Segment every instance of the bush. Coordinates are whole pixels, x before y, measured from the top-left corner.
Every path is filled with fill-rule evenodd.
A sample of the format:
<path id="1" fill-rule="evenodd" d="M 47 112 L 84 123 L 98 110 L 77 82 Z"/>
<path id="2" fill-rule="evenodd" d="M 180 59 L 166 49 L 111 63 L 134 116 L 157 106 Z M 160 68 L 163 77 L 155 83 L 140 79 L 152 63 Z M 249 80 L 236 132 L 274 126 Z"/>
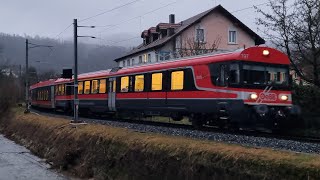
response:
<path id="1" fill-rule="evenodd" d="M 293 85 L 293 102 L 301 107 L 304 113 L 319 115 L 320 113 L 320 90 L 319 88 L 312 85 L 303 85 L 305 86 L 299 85 Z"/>
<path id="2" fill-rule="evenodd" d="M 16 101 L 18 92 L 17 89 L 14 78 L 10 77 L 2 76 L 0 74 L 0 119 L 1 119 L 5 117 L 9 114 L 11 109 Z"/>

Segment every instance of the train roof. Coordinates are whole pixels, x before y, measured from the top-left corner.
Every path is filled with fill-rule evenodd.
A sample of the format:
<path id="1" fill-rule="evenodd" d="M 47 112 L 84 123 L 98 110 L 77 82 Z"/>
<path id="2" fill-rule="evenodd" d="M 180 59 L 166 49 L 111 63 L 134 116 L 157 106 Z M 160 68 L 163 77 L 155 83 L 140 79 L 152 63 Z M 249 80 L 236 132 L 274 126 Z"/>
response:
<path id="1" fill-rule="evenodd" d="M 287 56 L 283 53 L 275 49 L 267 47 L 255 46 L 257 47 L 253 47 L 230 52 L 226 52 L 217 54 L 217 53 L 208 54 L 200 56 L 186 57 L 180 59 L 168 61 L 163 61 L 158 63 L 148 64 L 141 65 L 124 68 L 117 68 L 120 69 L 114 72 L 110 69 L 87 73 L 79 74 L 78 79 L 80 80 L 100 78 L 112 76 L 116 76 L 126 74 L 136 74 L 146 72 L 177 68 L 188 67 L 196 65 L 206 64 L 216 62 L 235 60 L 256 62 L 260 62 L 274 64 L 280 64 L 289 65 L 290 62 Z M 58 79 L 41 82 L 32 86 L 32 88 L 64 83 L 73 82 L 73 79 L 64 79 L 60 78 Z M 267 54 L 263 54 L 266 52 L 267 50 Z"/>
<path id="2" fill-rule="evenodd" d="M 36 89 L 34 88 L 44 87 L 48 86 L 55 85 L 55 81 L 57 80 L 53 79 L 49 79 L 51 80 L 43 81 L 39 82 L 30 86 L 30 89 Z"/>

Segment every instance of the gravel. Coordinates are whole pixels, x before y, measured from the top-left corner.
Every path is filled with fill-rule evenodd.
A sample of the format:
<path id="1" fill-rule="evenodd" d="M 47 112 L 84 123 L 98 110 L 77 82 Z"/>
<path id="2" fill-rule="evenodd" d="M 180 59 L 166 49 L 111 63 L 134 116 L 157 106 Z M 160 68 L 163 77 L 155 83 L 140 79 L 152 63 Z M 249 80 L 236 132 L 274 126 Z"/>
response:
<path id="1" fill-rule="evenodd" d="M 295 152 L 306 153 L 313 153 L 320 154 L 320 143 L 315 143 L 301 142 L 293 140 L 287 140 L 274 138 L 262 137 L 256 137 L 252 136 L 229 134 L 227 133 L 211 132 L 195 130 L 180 128 L 176 128 L 160 126 L 155 126 L 142 124 L 138 124 L 126 122 L 121 122 L 104 120 L 86 119 L 85 118 L 85 122 L 92 123 L 96 123 L 111 126 L 124 128 L 131 129 L 138 132 L 149 132 L 162 134 L 166 135 L 187 137 L 190 138 L 215 141 L 252 147 L 265 147 L 274 149 L 279 150 L 286 150 Z"/>
<path id="2" fill-rule="evenodd" d="M 232 134 L 217 132 L 213 132 L 203 131 L 181 128 L 177 128 L 161 126 L 157 126 L 117 121 L 101 120 L 95 119 L 81 118 L 82 121 L 89 123 L 94 123 L 111 126 L 125 128 L 144 133 L 147 132 L 155 133 L 174 136 L 179 136 L 196 139 L 204 140 L 208 140 L 227 143 L 240 145 L 244 146 L 255 147 L 262 147 L 271 148 L 277 150 L 285 150 L 294 152 L 305 153 L 311 153 L 320 154 L 320 143 L 315 143 L 303 142 L 292 140 L 279 139 L 275 138 L 265 137 L 260 137 L 241 135 Z M 40 113 L 45 115 L 66 118 L 65 116 L 42 113 Z M 67 118 L 72 119 L 71 117 L 67 117 Z"/>

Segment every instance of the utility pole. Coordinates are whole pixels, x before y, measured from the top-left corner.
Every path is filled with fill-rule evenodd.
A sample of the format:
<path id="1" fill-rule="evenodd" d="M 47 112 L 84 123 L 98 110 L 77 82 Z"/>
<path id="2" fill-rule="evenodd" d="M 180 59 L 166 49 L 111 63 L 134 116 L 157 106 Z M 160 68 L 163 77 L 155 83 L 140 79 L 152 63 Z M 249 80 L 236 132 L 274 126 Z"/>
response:
<path id="1" fill-rule="evenodd" d="M 79 109 L 79 105 L 80 103 L 78 97 L 78 47 L 77 49 L 78 43 L 78 37 L 82 37 L 97 38 L 93 36 L 78 36 L 77 28 L 80 27 L 95 28 L 95 26 L 78 26 L 77 21 L 77 19 L 75 19 L 73 20 L 74 30 L 74 123 L 78 123 L 79 121 L 78 115 Z"/>
<path id="2" fill-rule="evenodd" d="M 79 106 L 78 91 L 78 57 L 77 46 L 78 42 L 77 41 L 78 35 L 77 30 L 78 26 L 77 23 L 77 19 L 74 19 L 74 52 L 74 122 L 78 123 L 78 110 Z"/>
<path id="3" fill-rule="evenodd" d="M 28 57 L 29 49 L 33 48 L 44 47 L 50 48 L 54 46 L 43 45 L 35 44 L 29 42 L 27 38 L 26 40 L 26 68 L 25 73 L 26 71 L 25 80 L 25 87 L 26 91 L 25 92 L 26 106 L 25 113 L 29 113 L 30 112 L 29 105 L 29 66 Z M 30 47 L 29 48 L 29 43 L 32 46 Z"/>
<path id="4" fill-rule="evenodd" d="M 27 38 L 26 41 L 26 68 L 25 73 L 26 71 L 25 79 L 26 77 L 25 84 L 26 84 L 25 88 L 26 92 L 25 91 L 26 95 L 26 106 L 25 113 L 29 113 L 30 112 L 29 105 L 29 81 L 28 83 L 29 79 L 29 74 L 28 59 L 28 54 L 29 46 L 28 48 L 29 43 Z"/>

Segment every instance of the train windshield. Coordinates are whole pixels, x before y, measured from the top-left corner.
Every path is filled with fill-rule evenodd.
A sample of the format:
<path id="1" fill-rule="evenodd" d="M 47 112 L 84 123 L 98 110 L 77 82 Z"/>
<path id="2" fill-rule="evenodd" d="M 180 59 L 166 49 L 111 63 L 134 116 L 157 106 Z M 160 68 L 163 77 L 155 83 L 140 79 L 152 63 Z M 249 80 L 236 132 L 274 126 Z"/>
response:
<path id="1" fill-rule="evenodd" d="M 242 68 L 243 78 L 243 84 L 246 85 L 263 85 L 282 86 L 286 86 L 289 84 L 288 69 L 288 68 L 276 66 L 262 65 L 258 65 L 244 64 Z"/>

